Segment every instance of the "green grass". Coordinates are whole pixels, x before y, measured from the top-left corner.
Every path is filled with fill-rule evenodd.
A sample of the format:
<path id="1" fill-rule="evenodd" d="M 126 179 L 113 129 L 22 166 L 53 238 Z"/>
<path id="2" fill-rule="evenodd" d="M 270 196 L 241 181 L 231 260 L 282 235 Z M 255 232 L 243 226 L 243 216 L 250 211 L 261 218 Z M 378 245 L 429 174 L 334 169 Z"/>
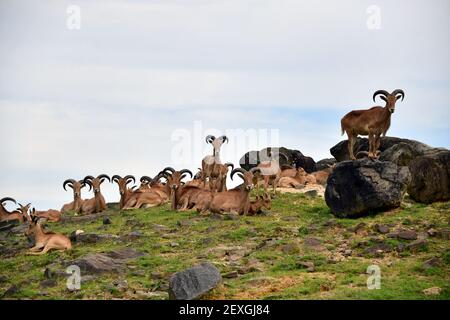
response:
<path id="1" fill-rule="evenodd" d="M 228 279 L 224 278 L 223 283 L 205 297 L 209 299 L 450 299 L 450 257 L 449 240 L 437 237 L 429 237 L 427 246 L 417 251 L 391 252 L 372 257 L 364 252 L 380 239 L 394 248 L 400 244 L 407 244 L 412 241 L 391 239 L 374 231 L 374 224 L 388 224 L 391 230 L 407 228 L 424 233 L 431 227 L 437 230 L 449 229 L 450 203 L 446 202 L 429 205 L 417 204 L 407 198 L 401 207 L 384 213 L 354 220 L 334 218 L 322 198 L 312 198 L 299 194 L 281 194 L 273 201 L 271 211 L 266 215 L 240 217 L 236 220 L 202 216 L 195 212 L 172 212 L 168 206 L 130 212 L 108 211 L 111 225 L 103 225 L 102 218 L 89 222 L 48 224 L 48 229 L 68 234 L 77 229 L 90 233 L 118 235 L 122 237 L 133 231 L 140 231 L 143 236 L 136 239 L 114 239 L 91 244 L 75 244 L 72 252 L 53 252 L 43 256 L 27 256 L 26 238 L 22 235 L 12 235 L 0 238 L 0 244 L 5 247 L 18 247 L 18 253 L 11 257 L 0 256 L 0 275 L 4 280 L 0 282 L 0 295 L 14 284 L 19 288 L 18 292 L 7 297 L 23 299 L 109 299 L 113 298 L 136 299 L 135 291 L 167 291 L 168 281 L 171 274 L 204 261 L 209 261 L 216 265 L 223 274 L 238 271 L 239 277 Z M 44 279 L 44 269 L 49 265 L 64 270 L 62 263 L 92 253 L 107 251 L 123 247 L 131 247 L 146 253 L 142 257 L 129 261 L 125 272 L 98 275 L 95 279 L 83 284 L 80 292 L 68 292 L 65 277 L 57 278 L 57 286 L 43 289 L 40 284 Z M 381 267 L 381 290 L 368 290 L 366 268 L 374 263 Z M 320 250 L 306 247 L 303 242 L 306 237 L 316 237 L 322 241 Z M 422 263 L 433 257 L 438 257 L 442 263 L 431 268 L 424 268 Z M 427 296 L 422 291 L 431 287 L 440 287 L 440 295 Z M 127 280 L 129 288 L 122 290 L 117 289 L 112 283 L 120 280 Z M 312 260 L 316 269 L 309 273 L 300 263 Z M 362 232 L 355 233 L 350 229 L 363 222 Z M 339 254 L 345 249 L 352 249 L 350 257 Z M 292 252 L 282 251 L 286 245 L 293 246 Z"/>

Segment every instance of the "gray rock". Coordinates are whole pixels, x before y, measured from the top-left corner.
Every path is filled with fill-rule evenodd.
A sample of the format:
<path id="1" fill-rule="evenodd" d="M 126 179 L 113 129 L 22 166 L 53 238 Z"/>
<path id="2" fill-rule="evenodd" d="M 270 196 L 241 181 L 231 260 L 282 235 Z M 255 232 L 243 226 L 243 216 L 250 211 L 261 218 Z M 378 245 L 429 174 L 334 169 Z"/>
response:
<path id="1" fill-rule="evenodd" d="M 416 240 L 417 238 L 417 232 L 416 232 L 412 230 L 402 230 L 398 232 L 397 236 L 399 239 L 408 240 Z"/>
<path id="2" fill-rule="evenodd" d="M 413 140 L 404 139 L 395 137 L 382 137 L 379 150 L 381 151 L 381 157 L 385 151 L 398 144 L 402 143 L 408 145 L 414 152 L 419 154 L 423 154 L 431 148 L 431 147 L 423 143 Z M 347 148 L 348 140 L 345 140 L 340 142 L 336 145 L 330 149 L 330 153 L 336 158 L 338 162 L 349 160 L 348 147 Z M 368 139 L 358 137 L 356 142 L 354 146 L 354 152 L 355 156 L 358 152 L 368 152 Z M 390 151 L 393 155 L 395 149 Z"/>
<path id="3" fill-rule="evenodd" d="M 409 163 L 409 168 L 412 178 L 411 182 L 408 186 L 408 193 L 414 201 L 425 203 L 430 203 L 438 201 L 445 201 L 450 199 L 450 151 L 445 149 L 432 149 L 424 155 L 416 158 Z"/>
<path id="4" fill-rule="evenodd" d="M 389 233 L 390 230 L 388 226 L 384 225 L 382 225 L 376 224 L 375 226 L 375 230 L 380 233 L 382 234 L 386 234 Z"/>
<path id="5" fill-rule="evenodd" d="M 66 265 L 75 265 L 79 266 L 82 271 L 87 273 L 91 273 L 116 272 L 120 272 L 124 270 L 126 261 L 143 255 L 143 254 L 138 252 L 133 249 L 129 248 L 120 249 L 111 251 L 107 253 L 101 253 L 89 254 L 78 259 L 70 262 L 66 262 Z"/>
<path id="6" fill-rule="evenodd" d="M 322 243 L 323 242 L 319 239 L 315 237 L 305 237 L 304 241 L 304 245 L 307 247 L 312 248 L 317 248 L 321 247 Z"/>
<path id="7" fill-rule="evenodd" d="M 213 265 L 209 263 L 203 263 L 193 267 L 184 271 L 178 272 L 171 276 L 169 287 L 169 296 L 171 300 L 191 300 L 196 299 L 207 293 L 218 285 L 222 279 L 220 271 Z"/>
<path id="8" fill-rule="evenodd" d="M 424 153 L 414 147 L 414 145 L 403 142 L 401 142 L 385 150 L 381 155 L 379 159 L 381 161 L 389 161 L 394 163 L 399 166 L 408 166 L 412 160 Z"/>
<path id="9" fill-rule="evenodd" d="M 319 171 L 330 168 L 331 167 L 337 163 L 336 159 L 334 158 L 329 158 L 327 159 L 323 159 L 317 162 L 315 170 L 318 171 Z"/>
<path id="10" fill-rule="evenodd" d="M 406 191 L 407 185 L 410 180 L 410 175 L 407 167 L 400 167 L 390 162 L 373 161 L 367 158 L 353 161 L 345 161 L 338 164 L 328 179 L 327 187 L 325 193 L 325 200 L 334 215 L 341 218 L 354 218 L 383 211 L 392 208 L 399 207 Z"/>
<path id="11" fill-rule="evenodd" d="M 46 288 L 55 287 L 57 284 L 56 280 L 52 279 L 46 279 L 42 281 L 41 280 L 40 287 L 42 288 Z"/>
<path id="12" fill-rule="evenodd" d="M 105 217 L 103 220 L 103 225 L 108 225 L 112 224 L 112 222 L 110 218 L 109 217 Z"/>
<path id="13" fill-rule="evenodd" d="M 315 270 L 315 266 L 314 262 L 310 261 L 301 261 L 297 262 L 297 267 L 301 268 L 305 268 L 307 271 L 308 272 L 314 272 Z"/>
<path id="14" fill-rule="evenodd" d="M 424 239 L 418 239 L 409 244 L 408 243 L 405 247 L 405 249 L 415 252 L 415 251 L 419 251 L 426 248 L 428 244 L 428 241 Z"/>
<path id="15" fill-rule="evenodd" d="M 310 173 L 316 171 L 316 163 L 311 157 L 305 156 L 298 150 L 293 150 L 283 147 L 269 147 L 263 149 L 259 151 L 252 151 L 248 152 L 241 158 L 239 162 L 241 167 L 247 170 L 257 166 L 261 161 L 266 161 L 270 160 L 270 155 L 273 154 L 282 153 L 286 155 L 288 159 L 288 162 L 282 155 L 280 158 L 280 165 L 289 165 L 293 167 L 302 167 L 306 172 Z"/>
<path id="16" fill-rule="evenodd" d="M 422 266 L 425 269 L 429 269 L 434 267 L 438 267 L 441 263 L 441 260 L 439 258 L 435 257 L 432 258 L 424 262 Z"/>

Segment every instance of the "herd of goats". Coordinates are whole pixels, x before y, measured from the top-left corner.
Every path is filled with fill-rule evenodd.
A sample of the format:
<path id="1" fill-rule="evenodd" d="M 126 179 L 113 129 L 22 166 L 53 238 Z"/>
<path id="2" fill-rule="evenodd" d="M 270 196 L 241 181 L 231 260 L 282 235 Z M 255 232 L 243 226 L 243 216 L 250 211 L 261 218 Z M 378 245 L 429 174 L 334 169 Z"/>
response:
<path id="1" fill-rule="evenodd" d="M 16 220 L 29 225 L 25 235 L 35 237 L 35 245 L 28 254 L 46 254 L 50 249 L 65 250 L 71 249 L 71 240 L 64 235 L 47 231 L 41 226 L 41 221 L 59 222 L 63 213 L 72 212 L 82 215 L 101 213 L 107 209 L 106 201 L 101 192 L 101 185 L 106 181 L 118 184 L 120 199 L 119 206 L 121 210 L 129 210 L 159 206 L 170 202 L 172 211 L 196 210 L 202 214 L 206 212 L 217 213 L 227 213 L 243 215 L 254 215 L 260 213 L 264 208 L 270 209 L 271 198 L 275 196 L 277 187 L 292 188 L 301 188 L 307 185 L 316 184 L 325 185 L 333 167 L 309 174 L 301 167 L 292 167 L 288 165 L 281 165 L 280 157 L 289 158 L 282 153 L 268 155 L 270 160 L 261 162 L 248 171 L 242 168 L 234 168 L 233 163 L 222 163 L 220 156 L 221 146 L 229 140 L 225 135 L 217 138 L 209 134 L 205 141 L 213 146 L 213 153 L 204 158 L 196 176 L 189 169 L 176 170 L 167 166 L 153 178 L 146 176 L 141 177 L 139 186 L 128 187 L 130 183 L 136 184 L 136 178 L 130 174 L 124 177 L 115 175 L 110 178 L 106 173 L 96 177 L 88 176 L 81 180 L 69 179 L 63 182 L 63 188 L 70 187 L 73 191 L 73 201 L 66 204 L 59 210 L 36 211 L 30 204 L 24 205 L 19 204 L 17 209 L 11 212 L 5 208 L 4 203 L 10 201 L 17 203 L 13 198 L 7 197 L 0 200 L 0 222 Z M 353 148 L 357 135 L 369 135 L 369 146 L 368 157 L 373 159 L 379 157 L 380 135 L 385 136 L 390 124 L 391 115 L 394 111 L 396 100 L 404 98 L 404 92 L 398 88 L 391 93 L 380 89 L 373 94 L 373 101 L 378 94 L 386 103 L 385 107 L 377 106 L 367 110 L 353 110 L 341 119 L 342 135 L 345 131 L 348 136 L 348 147 L 350 159 L 354 160 Z M 243 180 L 242 184 L 229 190 L 226 183 L 229 172 L 232 181 L 236 174 Z M 81 199 L 81 189 L 89 186 L 89 191 L 93 190 L 94 197 L 89 199 Z M 251 199 L 251 193 L 256 185 L 255 198 Z M 272 196 L 269 191 L 269 187 L 273 187 Z M 192 179 L 185 182 L 187 176 Z M 261 185 L 264 189 L 261 196 Z"/>

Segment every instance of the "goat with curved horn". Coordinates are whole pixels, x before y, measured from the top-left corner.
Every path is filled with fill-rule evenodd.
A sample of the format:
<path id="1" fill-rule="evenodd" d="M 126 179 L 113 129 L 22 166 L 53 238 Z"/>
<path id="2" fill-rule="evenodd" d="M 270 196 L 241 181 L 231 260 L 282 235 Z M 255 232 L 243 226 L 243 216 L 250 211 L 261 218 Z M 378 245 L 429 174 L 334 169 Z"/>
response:
<path id="1" fill-rule="evenodd" d="M 87 185 L 89 185 L 92 190 L 92 186 L 84 181 L 84 180 L 77 181 L 74 179 L 68 179 L 63 182 L 63 187 L 65 191 L 67 191 L 66 186 L 70 187 L 73 191 L 73 201 L 69 203 L 63 205 L 61 209 L 61 213 L 65 213 L 71 211 L 73 211 L 77 213 L 80 213 L 81 208 L 84 201 L 81 197 L 81 189 Z"/>
<path id="2" fill-rule="evenodd" d="M 350 159 L 355 160 L 354 151 L 354 146 L 358 135 L 368 136 L 369 142 L 369 147 L 368 156 L 373 159 L 378 157 L 380 144 L 381 144 L 381 136 L 385 137 L 391 123 L 391 115 L 394 114 L 396 101 L 400 99 L 403 101 L 405 95 L 404 91 L 400 89 L 396 89 L 391 93 L 385 90 L 377 90 L 373 95 L 373 101 L 379 95 L 382 100 L 386 102 L 386 107 L 376 106 L 366 110 L 354 110 L 346 114 L 341 120 L 341 134 L 347 133 L 348 137 L 348 150 Z"/>
<path id="3" fill-rule="evenodd" d="M 92 176 L 86 176 L 83 180 L 85 184 L 90 186 L 94 192 L 94 197 L 88 200 L 85 200 L 82 205 L 81 210 L 82 213 L 87 214 L 98 213 L 104 211 L 106 208 L 106 203 L 100 189 L 101 184 L 107 179 L 111 183 L 111 178 L 105 174 L 101 174 L 95 178 Z"/>

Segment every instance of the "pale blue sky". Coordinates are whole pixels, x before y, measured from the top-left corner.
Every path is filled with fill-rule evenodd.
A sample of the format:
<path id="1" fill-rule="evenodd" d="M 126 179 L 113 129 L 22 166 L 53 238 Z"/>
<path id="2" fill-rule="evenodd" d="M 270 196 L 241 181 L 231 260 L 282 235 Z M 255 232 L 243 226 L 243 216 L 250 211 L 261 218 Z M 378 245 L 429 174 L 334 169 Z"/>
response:
<path id="1" fill-rule="evenodd" d="M 346 1 L 225 0 L 133 1 L 42 1 L 0 0 L 0 133 L 2 145 L 0 196 L 12 196 L 23 202 L 32 202 L 40 209 L 57 208 L 71 199 L 71 193 L 62 191 L 61 182 L 67 178 L 81 178 L 88 174 L 153 174 L 166 165 L 180 166 L 171 155 L 176 143 L 171 136 L 179 129 L 193 132 L 194 121 L 202 121 L 201 137 L 214 129 L 218 134 L 234 129 L 276 129 L 279 133 L 279 144 L 299 150 L 317 160 L 330 156 L 328 149 L 341 140 L 339 119 L 349 110 L 374 106 L 371 100 L 374 90 L 403 88 L 406 93 L 405 101 L 398 104 L 389 135 L 420 140 L 431 145 L 449 148 L 450 55 L 449 34 L 450 1 L 446 0 Z M 243 145 L 234 139 L 224 147 L 224 160 L 237 162 L 243 154 L 236 150 L 266 147 L 263 140 Z M 196 144 L 186 166 L 194 170 L 210 149 L 193 133 Z M 66 25 L 68 5 L 78 5 L 81 10 L 81 30 L 68 30 Z M 369 30 L 366 24 L 370 4 L 381 8 L 381 30 Z M 104 192 L 108 201 L 118 201 L 116 186 L 105 185 Z"/>

